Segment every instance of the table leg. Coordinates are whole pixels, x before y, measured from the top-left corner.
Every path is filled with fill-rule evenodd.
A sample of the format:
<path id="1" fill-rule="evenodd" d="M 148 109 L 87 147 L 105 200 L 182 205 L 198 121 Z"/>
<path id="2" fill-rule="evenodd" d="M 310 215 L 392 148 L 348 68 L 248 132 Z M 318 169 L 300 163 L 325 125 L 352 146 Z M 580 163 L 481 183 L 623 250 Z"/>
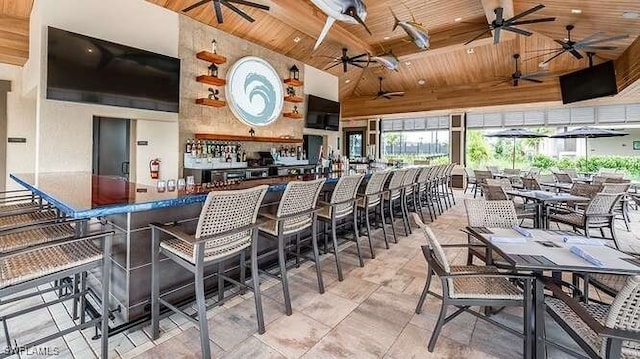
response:
<path id="1" fill-rule="evenodd" d="M 537 202 L 536 205 L 536 222 L 537 220 L 536 228 L 544 228 L 543 225 L 543 206 L 541 202 Z"/>
<path id="2" fill-rule="evenodd" d="M 545 314 L 544 293 L 544 283 L 538 278 L 536 278 L 534 284 L 534 337 L 535 339 L 533 344 L 534 348 L 534 357 L 539 359 L 546 358 L 546 347 L 545 340 L 546 336 L 545 331 L 545 322 L 544 318 Z M 542 276 L 542 273 L 538 274 Z"/>

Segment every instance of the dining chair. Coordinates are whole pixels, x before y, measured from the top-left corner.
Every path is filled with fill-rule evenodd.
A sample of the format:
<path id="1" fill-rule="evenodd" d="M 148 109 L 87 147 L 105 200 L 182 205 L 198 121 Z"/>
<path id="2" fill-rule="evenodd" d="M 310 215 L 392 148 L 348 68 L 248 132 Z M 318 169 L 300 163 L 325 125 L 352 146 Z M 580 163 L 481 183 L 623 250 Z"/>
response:
<path id="1" fill-rule="evenodd" d="M 491 172 L 493 174 L 499 173 L 500 171 L 499 167 L 497 166 L 486 166 L 487 171 Z"/>
<path id="2" fill-rule="evenodd" d="M 475 200 L 467 199 L 465 202 L 468 224 L 471 227 L 480 227 L 511 228 L 518 224 L 519 220 L 517 214 L 513 201 L 507 200 L 490 201 L 484 200 Z M 484 244 L 469 234 L 468 239 L 469 246 L 467 258 L 467 265 L 473 264 L 473 257 L 476 257 L 485 262 L 487 257 L 486 252 L 487 248 Z"/>
<path id="3" fill-rule="evenodd" d="M 394 207 L 397 202 L 399 207 L 404 227 L 405 221 L 405 213 L 402 207 L 402 191 L 403 179 L 406 173 L 407 169 L 400 169 L 398 170 L 392 171 L 391 176 L 387 190 L 384 194 L 383 197 L 389 211 L 389 215 L 395 244 L 398 243 L 395 228 L 395 220 Z M 404 235 L 408 235 L 407 231 Z"/>
<path id="4" fill-rule="evenodd" d="M 576 178 L 578 177 L 577 170 L 574 168 L 559 168 L 560 173 L 564 173 L 570 176 L 570 178 Z"/>
<path id="5" fill-rule="evenodd" d="M 536 178 L 523 178 L 523 188 L 527 190 L 541 190 L 540 184 Z"/>
<path id="6" fill-rule="evenodd" d="M 481 185 L 485 184 L 487 179 L 492 179 L 494 174 L 490 171 L 486 171 L 474 170 L 474 174 L 476 179 L 476 182 L 473 188 L 474 199 L 475 198 L 476 198 L 477 191 L 479 188 L 482 196 Z"/>
<path id="7" fill-rule="evenodd" d="M 476 184 L 476 180 L 474 170 L 468 167 L 465 167 L 464 169 L 467 181 L 466 184 L 465 188 L 463 192 L 465 195 L 469 187 L 470 185 L 472 189 L 472 191 Z"/>
<path id="8" fill-rule="evenodd" d="M 427 245 L 422 246 L 423 254 L 427 262 L 427 276 L 425 285 L 415 310 L 416 314 L 420 314 L 428 293 L 442 301 L 439 315 L 428 344 L 428 352 L 433 352 L 438 338 L 444 325 L 451 321 L 461 313 L 466 312 L 497 326 L 502 329 L 524 338 L 524 352 L 526 357 L 530 357 L 530 344 L 532 340 L 531 329 L 532 289 L 532 281 L 533 277 L 499 272 L 496 267 L 486 266 L 458 266 L 450 265 L 442 246 L 431 229 L 422 222 L 418 215 L 414 213 L 413 218 L 427 241 Z M 519 332 L 480 313 L 470 310 L 471 306 L 490 307 L 505 307 L 510 306 L 523 307 L 523 332 Z M 431 291 L 430 286 L 433 274 L 441 280 L 442 295 Z M 448 315 L 448 310 L 451 306 L 456 309 L 452 314 Z M 522 290 L 517 283 L 522 284 Z"/>
<path id="9" fill-rule="evenodd" d="M 630 229 L 629 224 L 630 224 L 629 207 L 629 199 L 627 193 L 631 187 L 631 183 L 611 183 L 605 182 L 602 187 L 602 193 L 622 193 L 623 195 L 614 207 L 613 211 L 615 212 L 616 218 L 620 217 L 624 221 L 626 229 L 629 233 Z"/>
<path id="10" fill-rule="evenodd" d="M 553 174 L 555 178 L 558 183 L 573 183 L 573 179 L 572 178 L 569 174 L 562 172 L 553 172 Z"/>
<path id="11" fill-rule="evenodd" d="M 376 212 L 379 212 L 381 220 L 385 245 L 386 249 L 389 249 L 389 245 L 387 237 L 384 206 L 383 195 L 385 193 L 384 188 L 387 179 L 391 172 L 389 171 L 380 171 L 373 173 L 367 182 L 363 194 L 358 195 L 358 199 L 356 202 L 358 210 L 364 218 L 367 230 L 367 235 L 370 245 L 371 257 L 375 259 L 375 251 L 372 242 L 371 224 L 370 223 L 369 212 L 373 209 L 377 224 L 377 217 Z"/>

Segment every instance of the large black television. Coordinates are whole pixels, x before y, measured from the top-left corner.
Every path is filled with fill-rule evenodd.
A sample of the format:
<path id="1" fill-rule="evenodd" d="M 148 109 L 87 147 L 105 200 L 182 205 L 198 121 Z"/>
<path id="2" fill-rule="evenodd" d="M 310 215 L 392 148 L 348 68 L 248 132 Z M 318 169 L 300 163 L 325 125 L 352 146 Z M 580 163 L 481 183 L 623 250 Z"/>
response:
<path id="1" fill-rule="evenodd" d="M 608 61 L 601 64 L 561 76 L 560 77 L 560 83 L 563 103 L 566 104 L 595 98 L 616 95 L 618 92 L 614 65 L 613 61 Z"/>
<path id="2" fill-rule="evenodd" d="M 307 99 L 307 103 L 305 127 L 319 129 L 337 131 L 339 130 L 340 112 L 340 103 L 323 98 L 311 95 L 309 95 Z"/>
<path id="3" fill-rule="evenodd" d="M 47 99 L 116 106 L 170 112 L 179 112 L 180 63 L 179 59 L 67 31 L 48 27 Z"/>

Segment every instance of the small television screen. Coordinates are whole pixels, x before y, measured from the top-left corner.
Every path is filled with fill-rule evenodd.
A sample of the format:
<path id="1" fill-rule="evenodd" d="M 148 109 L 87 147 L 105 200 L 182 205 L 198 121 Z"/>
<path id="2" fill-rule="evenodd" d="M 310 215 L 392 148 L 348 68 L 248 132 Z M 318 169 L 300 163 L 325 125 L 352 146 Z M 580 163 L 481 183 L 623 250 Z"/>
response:
<path id="1" fill-rule="evenodd" d="M 561 76 L 560 82 L 563 103 L 566 104 L 596 98 L 614 95 L 618 93 L 614 65 L 613 61 L 608 61 L 598 65 Z"/>
<path id="2" fill-rule="evenodd" d="M 311 95 L 309 95 L 307 103 L 305 127 L 337 131 L 339 129 L 340 111 L 340 103 L 338 102 Z"/>
<path id="3" fill-rule="evenodd" d="M 179 59 L 94 38 L 64 30 L 48 27 L 47 98 L 57 100 L 135 108 L 169 112 L 179 112 L 180 63 Z"/>

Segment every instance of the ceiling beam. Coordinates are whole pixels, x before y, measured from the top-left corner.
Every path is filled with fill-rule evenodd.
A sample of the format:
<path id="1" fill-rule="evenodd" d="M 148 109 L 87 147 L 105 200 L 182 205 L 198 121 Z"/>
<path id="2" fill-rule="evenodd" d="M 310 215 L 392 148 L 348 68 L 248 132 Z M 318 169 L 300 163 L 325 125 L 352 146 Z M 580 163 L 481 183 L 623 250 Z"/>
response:
<path id="1" fill-rule="evenodd" d="M 640 35 L 635 40 L 615 62 L 615 66 L 618 89 L 621 94 L 624 94 L 626 89 L 632 90 L 638 88 L 640 83 L 640 57 Z"/>
<path id="2" fill-rule="evenodd" d="M 516 104 L 557 101 L 561 100 L 560 88 L 557 81 L 548 81 L 542 84 L 522 84 L 516 88 L 508 85 L 500 86 L 495 86 L 496 82 L 489 82 L 477 84 L 472 84 L 439 89 L 435 90 L 429 89 L 407 92 L 405 96 L 389 100 L 383 99 L 373 100 L 371 96 L 351 98 L 343 102 L 342 111 L 342 119 L 348 119 L 372 116 L 381 116 L 391 114 L 472 108 Z"/>
<path id="3" fill-rule="evenodd" d="M 3 15 L 0 18 L 0 62 L 5 63 L 22 66 L 27 60 L 29 56 L 29 19 L 21 18 Z"/>
<path id="4" fill-rule="evenodd" d="M 318 38 L 325 24 L 327 17 L 323 12 L 314 6 L 304 1 L 278 0 L 271 0 L 269 15 L 287 24 L 305 34 L 313 38 Z M 335 43 L 347 48 L 351 51 L 365 51 L 371 53 L 375 53 L 375 49 L 365 41 L 359 38 L 341 26 L 334 24 L 324 41 Z"/>

